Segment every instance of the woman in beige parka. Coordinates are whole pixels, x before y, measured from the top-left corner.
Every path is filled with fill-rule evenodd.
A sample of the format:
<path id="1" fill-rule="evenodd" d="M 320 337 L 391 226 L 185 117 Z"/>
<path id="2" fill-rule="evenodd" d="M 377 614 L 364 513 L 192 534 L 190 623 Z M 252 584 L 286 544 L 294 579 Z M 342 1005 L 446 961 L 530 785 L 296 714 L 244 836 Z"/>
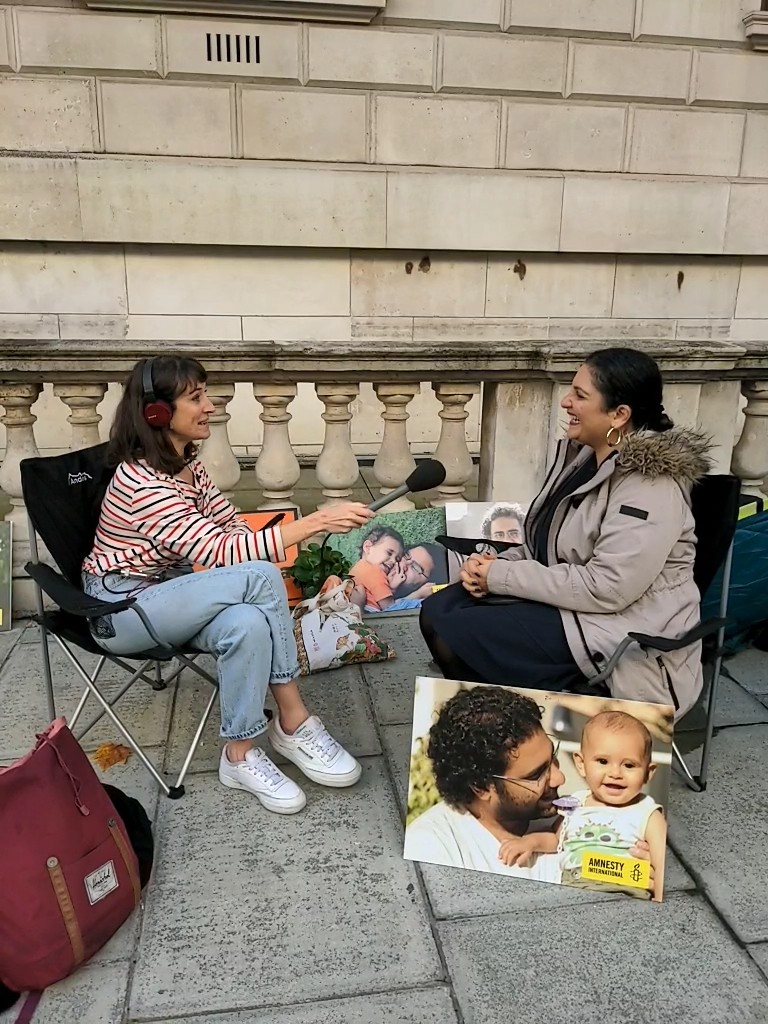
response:
<path id="1" fill-rule="evenodd" d="M 690 486 L 708 472 L 707 440 L 693 432 L 675 428 L 663 410 L 661 373 L 655 361 L 637 349 L 615 348 L 594 351 L 579 369 L 561 406 L 569 416 L 567 430 L 541 492 L 526 516 L 525 541 L 498 556 L 474 555 L 465 564 L 460 582 L 423 602 L 421 629 L 437 663 L 449 678 L 554 690 L 584 691 L 628 632 L 677 637 L 698 623 L 700 596 L 692 575 L 696 540 L 690 504 Z M 630 646 L 608 681 L 613 697 L 674 705 L 677 718 L 692 707 L 703 688 L 699 643 L 665 654 Z M 517 599 L 499 605 L 483 600 L 488 593 Z"/>

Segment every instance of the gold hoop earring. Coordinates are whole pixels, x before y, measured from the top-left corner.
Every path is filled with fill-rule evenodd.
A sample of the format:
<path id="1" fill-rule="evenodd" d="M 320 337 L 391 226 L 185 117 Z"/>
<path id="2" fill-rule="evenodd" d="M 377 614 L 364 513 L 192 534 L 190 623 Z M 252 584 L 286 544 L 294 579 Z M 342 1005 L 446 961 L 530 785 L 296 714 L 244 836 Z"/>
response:
<path id="1" fill-rule="evenodd" d="M 625 439 L 625 436 L 619 428 L 615 427 L 611 427 L 607 432 L 606 437 L 606 442 L 610 448 L 619 448 Z M 616 440 L 611 438 L 615 431 L 616 435 Z"/>

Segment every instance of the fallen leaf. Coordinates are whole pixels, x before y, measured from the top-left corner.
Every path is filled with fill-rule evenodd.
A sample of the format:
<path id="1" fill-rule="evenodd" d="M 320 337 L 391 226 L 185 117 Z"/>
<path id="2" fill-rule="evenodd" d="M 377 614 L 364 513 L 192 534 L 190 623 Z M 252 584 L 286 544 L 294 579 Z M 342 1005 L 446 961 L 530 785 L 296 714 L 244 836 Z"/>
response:
<path id="1" fill-rule="evenodd" d="M 99 746 L 93 754 L 91 759 L 100 767 L 102 771 L 106 771 L 115 765 L 126 763 L 132 754 L 132 749 L 126 746 L 107 742 Z"/>

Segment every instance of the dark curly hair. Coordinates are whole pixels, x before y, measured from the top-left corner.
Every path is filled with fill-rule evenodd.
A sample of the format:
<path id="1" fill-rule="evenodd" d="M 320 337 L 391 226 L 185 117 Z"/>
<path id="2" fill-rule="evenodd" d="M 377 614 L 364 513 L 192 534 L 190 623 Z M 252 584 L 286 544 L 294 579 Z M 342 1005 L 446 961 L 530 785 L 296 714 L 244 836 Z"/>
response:
<path id="1" fill-rule="evenodd" d="M 541 710 L 533 700 L 514 691 L 496 687 L 480 686 L 460 691 L 446 702 L 430 732 L 427 753 L 432 762 L 436 785 L 442 799 L 451 806 L 462 809 L 472 803 L 476 790 L 486 790 L 497 783 L 493 775 L 505 775 L 509 753 L 541 728 Z"/>

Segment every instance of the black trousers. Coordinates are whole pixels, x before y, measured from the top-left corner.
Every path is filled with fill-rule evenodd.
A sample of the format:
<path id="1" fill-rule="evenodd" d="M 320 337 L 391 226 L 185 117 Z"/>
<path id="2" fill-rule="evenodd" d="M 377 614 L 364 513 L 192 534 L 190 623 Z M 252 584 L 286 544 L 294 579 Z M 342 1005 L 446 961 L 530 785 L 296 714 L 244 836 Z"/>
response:
<path id="1" fill-rule="evenodd" d="M 567 642 L 559 610 L 551 606 L 523 600 L 495 603 L 492 598 L 475 599 L 459 584 L 455 584 L 426 599 L 420 612 L 420 629 L 435 661 L 447 678 L 554 691 L 565 690 L 589 692 L 588 681 L 575 662 Z"/>

